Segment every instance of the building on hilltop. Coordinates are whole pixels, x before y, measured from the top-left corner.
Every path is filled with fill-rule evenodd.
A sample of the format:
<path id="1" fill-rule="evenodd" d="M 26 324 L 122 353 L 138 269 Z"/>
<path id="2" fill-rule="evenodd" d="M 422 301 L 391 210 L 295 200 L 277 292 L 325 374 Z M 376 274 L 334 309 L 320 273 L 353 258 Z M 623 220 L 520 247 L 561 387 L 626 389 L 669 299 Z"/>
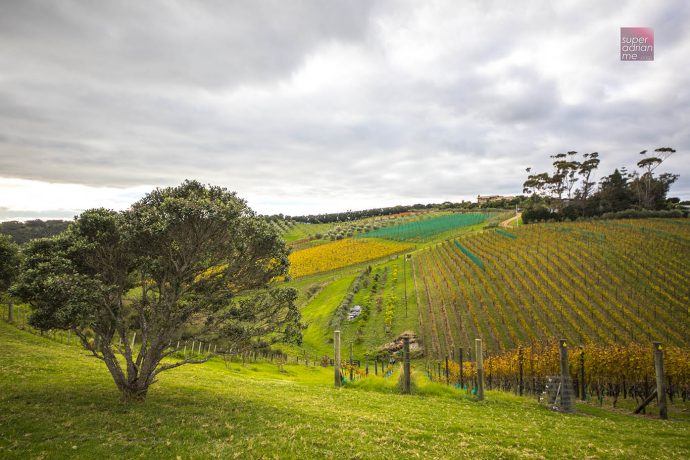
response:
<path id="1" fill-rule="evenodd" d="M 488 203 L 490 202 L 502 200 L 511 200 L 515 198 L 515 196 L 494 195 L 490 195 L 484 196 L 478 195 L 477 198 L 477 203 L 480 204 Z"/>

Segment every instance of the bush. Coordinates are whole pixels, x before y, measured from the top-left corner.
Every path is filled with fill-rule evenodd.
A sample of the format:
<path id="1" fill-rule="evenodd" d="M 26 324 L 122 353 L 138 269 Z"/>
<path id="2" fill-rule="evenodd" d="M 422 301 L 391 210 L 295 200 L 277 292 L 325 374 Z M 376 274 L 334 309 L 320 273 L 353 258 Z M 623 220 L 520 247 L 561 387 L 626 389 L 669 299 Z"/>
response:
<path id="1" fill-rule="evenodd" d="M 523 223 L 527 224 L 534 222 L 547 221 L 553 219 L 555 216 L 555 214 L 545 207 L 541 206 L 527 209 L 523 212 L 522 217 Z"/>

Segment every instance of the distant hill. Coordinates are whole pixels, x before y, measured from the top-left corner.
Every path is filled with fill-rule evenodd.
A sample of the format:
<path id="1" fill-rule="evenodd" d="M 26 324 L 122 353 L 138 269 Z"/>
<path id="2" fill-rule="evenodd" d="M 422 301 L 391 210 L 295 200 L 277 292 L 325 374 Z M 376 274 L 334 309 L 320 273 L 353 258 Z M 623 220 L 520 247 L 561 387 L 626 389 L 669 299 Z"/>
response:
<path id="1" fill-rule="evenodd" d="M 49 220 L 45 221 L 36 219 L 24 222 L 10 221 L 0 223 L 0 233 L 11 236 L 16 243 L 23 244 L 33 239 L 57 235 L 66 229 L 71 221 L 55 220 Z"/>

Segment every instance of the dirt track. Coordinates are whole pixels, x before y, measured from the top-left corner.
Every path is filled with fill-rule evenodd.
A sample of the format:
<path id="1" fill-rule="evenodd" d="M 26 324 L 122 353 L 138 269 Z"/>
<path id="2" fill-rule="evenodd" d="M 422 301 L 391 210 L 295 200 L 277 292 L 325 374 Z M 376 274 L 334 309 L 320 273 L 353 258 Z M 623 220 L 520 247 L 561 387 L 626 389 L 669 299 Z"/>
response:
<path id="1" fill-rule="evenodd" d="M 517 215 L 500 223 L 499 226 L 506 228 L 513 226 L 513 221 L 520 218 L 521 217 L 521 213 L 518 213 Z"/>

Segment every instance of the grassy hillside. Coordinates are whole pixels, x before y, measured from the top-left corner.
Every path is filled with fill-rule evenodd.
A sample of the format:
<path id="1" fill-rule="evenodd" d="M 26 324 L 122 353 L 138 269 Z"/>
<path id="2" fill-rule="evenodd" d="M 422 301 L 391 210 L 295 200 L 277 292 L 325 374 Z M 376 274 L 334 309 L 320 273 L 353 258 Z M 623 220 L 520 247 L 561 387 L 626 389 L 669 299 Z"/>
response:
<path id="1" fill-rule="evenodd" d="M 272 364 L 225 365 L 220 359 L 198 366 L 187 366 L 163 374 L 144 404 L 122 405 L 104 366 L 78 349 L 25 333 L 0 321 L 0 457 L 8 459 L 41 458 L 501 458 L 690 458 L 690 423 L 668 422 L 619 414 L 579 405 L 580 415 L 565 415 L 549 411 L 531 400 L 488 391 L 487 401 L 479 403 L 456 395 L 451 391 L 408 396 L 350 388 L 336 390 L 331 387 L 332 369 L 287 365 L 283 374 Z"/>
<path id="2" fill-rule="evenodd" d="M 470 347 L 476 337 L 484 338 L 489 351 L 509 349 L 523 343 L 561 336 L 573 343 L 591 342 L 607 344 L 657 341 L 690 347 L 690 221 L 682 219 L 648 219 L 528 225 L 515 229 L 492 230 L 458 239 L 445 241 L 415 253 L 412 259 L 414 269 L 420 315 L 419 329 L 430 357 L 440 357 L 459 347 Z"/>

